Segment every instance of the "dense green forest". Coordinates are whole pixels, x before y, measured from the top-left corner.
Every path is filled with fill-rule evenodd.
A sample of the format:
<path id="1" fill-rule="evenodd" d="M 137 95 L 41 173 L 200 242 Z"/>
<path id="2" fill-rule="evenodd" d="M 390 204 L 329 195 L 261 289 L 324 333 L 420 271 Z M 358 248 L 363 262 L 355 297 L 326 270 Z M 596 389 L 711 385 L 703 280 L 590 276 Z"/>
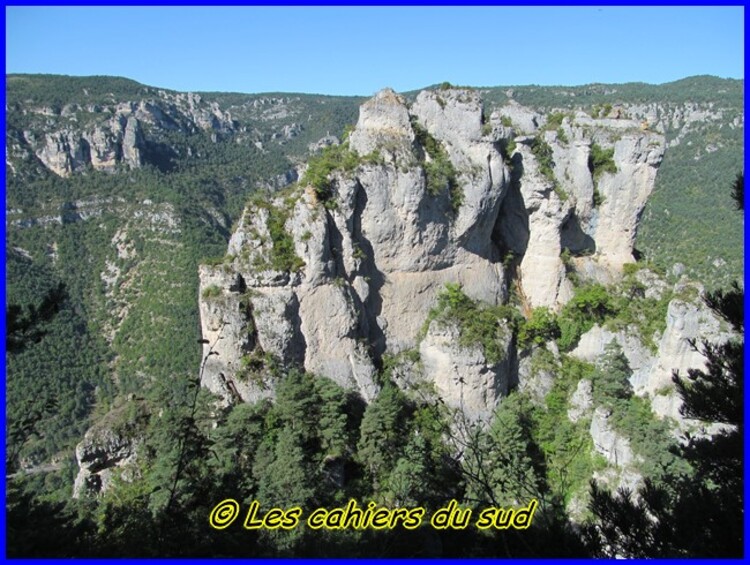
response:
<path id="1" fill-rule="evenodd" d="M 724 385 L 715 390 L 698 371 L 677 387 L 697 420 L 733 425 L 714 449 L 697 439 L 683 445 L 627 383 L 633 370 L 616 344 L 594 365 L 568 354 L 595 323 L 611 330 L 631 328 L 646 347 L 655 348 L 670 299 L 700 300 L 693 287 L 649 297 L 635 275 L 645 268 L 674 282 L 673 265 L 678 262 L 708 289 L 727 289 L 743 272 L 743 218 L 730 189 L 743 165 L 743 82 L 701 76 L 663 85 L 591 85 L 579 87 L 497 87 L 480 89 L 488 111 L 512 99 L 545 113 L 576 108 L 597 114 L 622 104 L 658 105 L 664 115 L 682 105 L 710 103 L 724 112 L 720 119 L 691 123 L 673 119 L 665 134 L 669 145 L 638 233 L 639 264 L 628 266 L 622 282 L 608 286 L 578 281 L 572 300 L 557 314 L 541 308 L 524 318 L 517 303 L 494 307 L 471 301 L 456 284 L 447 286 L 428 318 L 458 325 L 463 344 L 479 344 L 488 359 L 500 356 L 496 328 L 501 320 L 536 373 L 554 376 L 545 398 L 517 389 L 501 402 L 488 426 L 482 426 L 443 406 L 429 387 L 401 390 L 394 375 L 416 361 L 409 353 L 384 359 L 378 375 L 381 391 L 371 404 L 322 376 L 271 366 L 279 383 L 275 400 L 223 407 L 200 384 L 201 353 L 197 266 L 224 253 L 233 228 L 249 198 L 262 199 L 296 178 L 289 173 L 313 154 L 326 177 L 325 159 L 347 148 L 318 151 L 317 142 L 355 123 L 362 99 L 299 94 L 201 93 L 203 109 L 215 103 L 232 121 L 221 131 L 180 124 L 173 129 L 147 123 L 141 168 L 87 169 L 63 179 L 29 153 L 6 167 L 6 312 L 22 322 L 6 334 L 6 508 L 8 556 L 215 556 L 606 557 L 737 556 L 742 536 L 714 511 L 703 532 L 689 530 L 689 516 L 723 507 L 741 514 L 742 417 L 721 410 L 723 393 L 741 399 L 741 338 L 725 343 L 708 371 Z M 178 94 L 119 77 L 6 76 L 8 144 L 23 144 L 27 130 L 41 138 L 55 127 L 91 129 L 111 118 L 93 108 L 149 100 L 178 115 L 186 109 Z M 582 379 L 590 381 L 594 403 L 607 409 L 612 428 L 630 439 L 646 487 L 618 498 L 589 482 L 608 465 L 593 449 L 589 418 L 570 421 L 571 397 Z M 140 445 L 130 481 L 118 477 L 101 497 L 70 499 L 76 473 L 75 448 L 91 425 L 102 420 Z M 423 508 L 427 517 L 419 528 L 314 530 L 303 523 L 313 509 L 345 507 L 352 498 L 360 507 Z M 476 518 L 483 509 L 526 506 L 533 499 L 539 502 L 528 530 L 431 528 L 428 517 L 454 500 Z M 244 529 L 243 520 L 254 499 L 262 509 L 302 507 L 303 521 L 292 529 Z M 740 288 L 708 296 L 711 307 L 741 335 L 735 312 Z M 207 519 L 219 502 L 231 498 L 240 503 L 240 518 L 224 530 L 211 529 Z M 455 172 L 439 147 L 430 157 L 431 173 L 449 186 Z M 711 407 L 701 405 L 694 392 L 708 389 L 717 396 Z M 50 106 L 53 117 L 29 109 Z M 667 535 L 672 516 L 680 527 Z M 37 315 L 54 301 L 48 317 Z"/>

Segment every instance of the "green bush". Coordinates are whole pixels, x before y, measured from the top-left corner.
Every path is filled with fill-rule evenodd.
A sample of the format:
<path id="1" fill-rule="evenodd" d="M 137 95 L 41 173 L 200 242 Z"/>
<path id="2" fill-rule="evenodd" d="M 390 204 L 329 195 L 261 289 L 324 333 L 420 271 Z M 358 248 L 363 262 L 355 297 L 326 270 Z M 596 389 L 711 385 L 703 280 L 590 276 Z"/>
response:
<path id="1" fill-rule="evenodd" d="M 629 277 L 634 275 L 642 269 L 642 264 L 635 262 L 637 263 L 625 263 L 623 266 L 623 273 L 625 277 Z"/>
<path id="2" fill-rule="evenodd" d="M 352 255 L 354 259 L 361 260 L 363 261 L 367 259 L 367 256 L 365 252 L 364 252 L 359 244 L 355 242 L 353 245 L 353 250 Z"/>
<path id="3" fill-rule="evenodd" d="M 341 142 L 342 144 L 347 142 L 352 132 L 354 131 L 355 127 L 353 124 L 347 124 L 344 128 L 341 137 Z"/>
<path id="4" fill-rule="evenodd" d="M 560 336 L 558 339 L 558 345 L 562 351 L 569 351 L 575 348 L 582 334 L 592 328 L 594 324 L 578 318 L 573 318 L 561 317 L 558 322 L 560 331 Z"/>
<path id="5" fill-rule="evenodd" d="M 568 417 L 569 399 L 581 379 L 589 379 L 594 369 L 592 365 L 562 354 L 559 364 L 554 364 L 553 368 L 555 375 L 552 388 L 545 398 L 544 406 L 533 410 L 534 438 L 540 446 L 545 456 L 549 483 L 554 493 L 566 501 L 586 487 L 591 478 L 595 465 L 592 440 L 589 431 L 589 422 L 586 418 L 574 423 Z"/>
<path id="6" fill-rule="evenodd" d="M 511 306 L 490 306 L 482 305 L 468 297 L 463 291 L 461 285 L 456 283 L 447 283 L 443 292 L 438 295 L 438 303 L 430 312 L 420 333 L 421 337 L 425 335 L 430 324 L 434 320 L 444 323 L 453 322 L 459 326 L 459 344 L 465 347 L 478 345 L 482 347 L 486 361 L 491 364 L 497 363 L 503 360 L 504 356 L 502 347 L 507 335 L 508 327 L 513 328 L 518 322 L 519 315 Z"/>
<path id="7" fill-rule="evenodd" d="M 272 269 L 277 271 L 296 272 L 306 265 L 304 261 L 296 255 L 293 238 L 285 226 L 290 214 L 289 210 L 280 208 L 270 204 L 266 200 L 254 199 L 252 205 L 258 208 L 262 208 L 268 210 L 267 226 L 272 244 L 267 257 L 256 257 L 255 267 L 259 269 Z"/>
<path id="8" fill-rule="evenodd" d="M 617 173 L 617 168 L 613 160 L 614 152 L 614 148 L 606 149 L 601 148 L 597 143 L 592 143 L 588 161 L 588 167 L 595 181 L 599 179 L 603 173 Z"/>
<path id="9" fill-rule="evenodd" d="M 423 167 L 425 172 L 427 182 L 426 187 L 429 194 L 433 196 L 437 196 L 446 189 L 450 190 L 451 186 L 455 185 L 456 181 L 455 174 L 455 170 L 449 160 L 440 158 L 424 163 Z"/>
<path id="10" fill-rule="evenodd" d="M 555 112 L 548 116 L 545 129 L 550 130 L 554 130 L 560 127 L 564 118 L 565 118 L 565 114 L 561 112 Z"/>
<path id="11" fill-rule="evenodd" d="M 288 218 L 288 212 L 280 210 L 272 206 L 269 210 L 269 216 L 267 224 L 272 242 L 273 246 L 271 252 L 271 267 L 276 270 L 283 271 L 299 271 L 305 264 L 303 260 L 297 256 L 294 247 L 294 242 L 290 233 L 286 230 L 285 225 Z"/>
<path id="12" fill-rule="evenodd" d="M 602 284 L 591 284 L 578 289 L 573 297 L 566 306 L 566 309 L 578 312 L 587 317 L 600 321 L 607 315 L 614 312 L 614 308 L 612 303 L 612 299 L 607 289 Z"/>
<path id="13" fill-rule="evenodd" d="M 312 186 L 319 199 L 324 203 L 330 202 L 332 198 L 332 188 L 329 176 L 336 170 L 351 172 L 359 165 L 361 160 L 357 153 L 349 149 L 348 143 L 325 147 L 319 155 L 313 157 L 309 160 L 307 169 L 301 183 Z"/>
<path id="14" fill-rule="evenodd" d="M 247 354 L 242 356 L 240 360 L 240 368 L 236 374 L 236 378 L 245 382 L 250 382 L 264 389 L 268 386 L 265 381 L 267 377 L 277 378 L 281 378 L 281 363 L 274 355 L 257 348 Z"/>
<path id="15" fill-rule="evenodd" d="M 603 197 L 596 186 L 595 185 L 593 192 L 593 203 L 594 207 L 599 207 L 604 202 L 604 198 Z"/>
<path id="16" fill-rule="evenodd" d="M 553 154 L 552 149 L 541 137 L 537 136 L 533 140 L 531 144 L 531 150 L 538 162 L 540 173 L 552 182 L 555 182 L 555 178 L 553 170 L 554 166 Z"/>
<path id="17" fill-rule="evenodd" d="M 425 129 L 413 117 L 411 123 L 417 140 L 431 160 L 423 162 L 423 168 L 426 179 L 426 189 L 429 195 L 436 196 L 447 189 L 452 209 L 456 213 L 464 201 L 464 195 L 462 187 L 458 183 L 456 170 L 442 145 Z"/>
<path id="18" fill-rule="evenodd" d="M 565 269 L 566 277 L 576 288 L 581 286 L 581 278 L 577 270 L 571 253 L 568 248 L 563 248 L 561 255 L 561 260 Z"/>
<path id="19" fill-rule="evenodd" d="M 203 299 L 208 299 L 220 296 L 222 292 L 220 287 L 216 285 L 211 285 L 203 289 L 201 295 Z"/>
<path id="20" fill-rule="evenodd" d="M 205 258 L 200 263 L 209 266 L 218 266 L 231 261 L 234 258 L 228 255 L 221 256 Z"/>
<path id="21" fill-rule="evenodd" d="M 609 102 L 604 104 L 597 104 L 593 105 L 591 109 L 590 114 L 593 118 L 605 118 L 612 112 L 612 106 Z"/>
<path id="22" fill-rule="evenodd" d="M 440 313 L 448 311 L 452 313 L 473 308 L 476 304 L 463 292 L 462 287 L 459 283 L 446 283 L 443 291 L 438 296 L 437 312 Z"/>
<path id="23" fill-rule="evenodd" d="M 518 343 L 520 348 L 525 348 L 531 345 L 541 345 L 560 336 L 560 329 L 556 317 L 548 308 L 542 307 L 538 307 L 533 310 L 528 320 L 521 322 L 518 333 Z"/>
<path id="24" fill-rule="evenodd" d="M 561 201 L 566 201 L 568 198 L 568 193 L 556 182 L 553 190 L 558 197 Z"/>
<path id="25" fill-rule="evenodd" d="M 377 149 L 375 149 L 370 153 L 360 158 L 360 164 L 383 165 L 385 162 L 385 160 Z"/>
<path id="26" fill-rule="evenodd" d="M 508 139 L 500 142 L 500 148 L 505 164 L 511 166 L 512 164 L 512 156 L 516 149 L 517 145 L 514 139 Z"/>
<path id="27" fill-rule="evenodd" d="M 556 193 L 561 200 L 566 200 L 568 196 L 566 192 L 560 187 L 556 179 L 553 171 L 555 164 L 554 164 L 552 148 L 541 137 L 537 136 L 533 140 L 530 147 L 532 152 L 537 160 L 540 172 L 545 178 L 551 182 Z"/>
<path id="28" fill-rule="evenodd" d="M 666 290 L 660 298 L 646 297 L 644 285 L 635 279 L 634 264 L 626 264 L 625 276 L 618 289 L 618 294 L 614 300 L 614 308 L 617 313 L 614 317 L 607 321 L 607 327 L 615 331 L 632 326 L 637 329 L 640 340 L 643 345 L 656 352 L 658 348 L 658 344 L 654 337 L 662 335 L 666 327 L 666 321 L 668 306 L 674 296 L 672 292 Z"/>
<path id="29" fill-rule="evenodd" d="M 569 351 L 576 346 L 581 335 L 593 327 L 595 323 L 600 323 L 607 317 L 616 314 L 616 307 L 612 298 L 605 287 L 599 284 L 590 284 L 577 288 L 573 297 L 563 308 L 558 319 L 560 334 L 558 345 L 564 351 Z"/>
<path id="30" fill-rule="evenodd" d="M 416 117 L 412 116 L 410 120 L 413 131 L 417 140 L 424 150 L 432 159 L 436 159 L 442 150 L 442 148 L 437 140 L 417 121 Z"/>

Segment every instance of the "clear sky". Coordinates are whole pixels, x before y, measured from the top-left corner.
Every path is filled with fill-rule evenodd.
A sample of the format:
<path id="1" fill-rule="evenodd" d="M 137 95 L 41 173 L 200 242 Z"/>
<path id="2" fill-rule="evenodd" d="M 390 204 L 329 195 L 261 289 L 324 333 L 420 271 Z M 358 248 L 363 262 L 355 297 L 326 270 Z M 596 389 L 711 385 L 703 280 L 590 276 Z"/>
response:
<path id="1" fill-rule="evenodd" d="M 538 84 L 543 85 L 571 85 L 639 81 L 657 84 L 699 74 L 744 78 L 744 7 L 230 7 L 6 7 L 6 73 L 42 73 L 123 76 L 153 86 L 185 91 L 286 92 L 371 95 L 386 85 L 402 92 L 449 80 L 453 84 L 479 86 Z"/>

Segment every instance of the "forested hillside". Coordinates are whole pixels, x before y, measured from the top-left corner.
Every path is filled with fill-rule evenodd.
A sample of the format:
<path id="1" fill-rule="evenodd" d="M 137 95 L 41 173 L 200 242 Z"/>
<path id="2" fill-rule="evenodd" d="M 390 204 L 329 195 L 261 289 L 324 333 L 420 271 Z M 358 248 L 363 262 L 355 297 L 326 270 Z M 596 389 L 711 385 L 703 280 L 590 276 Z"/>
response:
<path id="1" fill-rule="evenodd" d="M 10 75 L 6 78 L 6 311 L 9 321 L 6 348 L 8 547 L 12 556 L 712 556 L 736 553 L 736 531 L 719 544 L 711 527 L 688 547 L 678 535 L 663 546 L 612 545 L 623 525 L 608 510 L 634 514 L 609 492 L 650 488 L 665 500 L 660 518 L 727 503 L 731 489 L 711 490 L 714 475 L 704 476 L 705 456 L 679 436 L 726 433 L 727 480 L 736 480 L 736 436 L 716 424 L 738 426 L 739 419 L 698 409 L 682 417 L 679 407 L 692 389 L 671 383 L 672 370 L 702 369 L 707 355 L 687 352 L 688 339 L 737 344 L 742 331 L 717 301 L 704 306 L 701 293 L 742 279 L 743 217 L 731 192 L 743 165 L 743 82 L 699 76 L 659 86 L 643 84 L 459 89 L 443 83 L 424 93 L 381 93 L 361 107 L 365 99 L 296 94 L 178 93 L 120 78 Z M 316 530 L 307 527 L 242 529 L 243 516 L 254 499 L 267 509 L 345 507 L 350 500 L 391 509 L 424 507 L 427 518 L 419 528 Z M 534 498 L 539 504 L 529 530 L 430 528 L 429 516 L 452 500 L 478 514 L 483 508 L 523 506 Z M 243 514 L 231 528 L 213 530 L 206 521 L 220 500 L 237 499 Z M 474 373 L 497 378 L 488 390 L 463 389 Z M 378 209 L 385 185 L 399 194 Z M 418 278 L 433 268 L 439 274 L 427 283 Z M 540 282 L 549 270 L 554 293 Z M 553 241 L 544 222 L 555 222 Z"/>
<path id="2" fill-rule="evenodd" d="M 79 442 L 88 414 L 95 408 L 103 415 L 116 394 L 140 390 L 147 381 L 192 374 L 200 363 L 197 297 L 197 265 L 202 259 L 223 254 L 233 221 L 238 217 L 249 194 L 259 190 L 271 190 L 295 177 L 294 166 L 307 155 L 308 145 L 354 121 L 357 102 L 319 97 L 242 97 L 243 125 L 232 123 L 201 129 L 194 117 L 174 107 L 171 99 L 178 94 L 159 91 L 124 79 L 100 77 L 86 79 L 39 76 L 9 76 L 7 86 L 8 118 L 8 149 L 19 159 L 9 158 L 6 189 L 8 304 L 30 305 L 40 301 L 46 290 L 63 281 L 68 293 L 64 308 L 46 342 L 28 347 L 22 354 L 9 360 L 8 405 L 12 423 L 32 407 L 41 407 L 53 390 L 49 383 L 68 383 L 54 394 L 62 406 L 42 439 L 31 440 L 21 452 L 35 463 Z M 84 131 L 107 130 L 116 108 L 136 106 L 144 99 L 157 108 L 142 142 L 141 161 L 136 168 L 120 163 L 98 170 L 89 162 L 65 178 L 53 173 L 34 155 L 26 138 L 46 140 L 47 132 L 70 132 L 76 142 Z M 67 155 L 70 145 L 65 138 L 58 153 Z M 58 139 L 53 138 L 46 146 L 58 151 Z M 92 347 L 83 347 L 70 340 L 90 341 Z M 55 356 L 41 353 L 50 347 L 58 348 Z M 117 154 L 116 139 L 109 140 Z M 305 126 L 294 124 L 304 118 Z M 316 120 L 306 120 L 314 112 Z"/>

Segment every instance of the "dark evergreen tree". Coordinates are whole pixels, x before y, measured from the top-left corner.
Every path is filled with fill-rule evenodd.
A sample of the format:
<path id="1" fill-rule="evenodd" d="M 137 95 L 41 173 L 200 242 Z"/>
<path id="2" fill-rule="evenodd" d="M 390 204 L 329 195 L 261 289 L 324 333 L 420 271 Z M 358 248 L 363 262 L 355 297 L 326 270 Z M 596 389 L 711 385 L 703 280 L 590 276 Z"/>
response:
<path id="1" fill-rule="evenodd" d="M 632 372 L 620 345 L 615 339 L 605 346 L 604 354 L 599 365 L 592 376 L 593 396 L 596 402 L 609 405 L 630 398 L 634 392 L 628 380 Z"/>
<path id="2" fill-rule="evenodd" d="M 720 428 L 709 435 L 688 436 L 679 453 L 692 467 L 693 474 L 673 477 L 659 488 L 648 482 L 637 494 L 623 490 L 615 494 L 604 491 L 592 483 L 591 509 L 597 520 L 587 528 L 586 536 L 594 554 L 606 556 L 642 557 L 740 557 L 743 553 L 744 510 L 743 501 L 743 462 L 744 412 L 743 399 L 744 355 L 744 290 L 735 283 L 730 290 L 709 293 L 703 298 L 709 307 L 732 326 L 736 336 L 721 344 L 715 344 L 705 341 L 699 346 L 707 360 L 705 369 L 690 369 L 686 377 L 675 373 L 672 379 L 683 402 L 681 413 L 685 416 Z M 739 209 L 743 210 L 743 183 L 741 174 L 734 186 L 734 196 Z"/>
<path id="3" fill-rule="evenodd" d="M 55 287 L 49 290 L 38 306 L 27 305 L 24 313 L 24 308 L 16 304 L 9 304 L 6 308 L 6 351 L 10 353 L 16 353 L 22 350 L 31 343 L 38 343 L 46 333 L 45 324 L 51 320 L 59 311 L 67 297 L 64 283 L 60 283 Z"/>
<path id="4" fill-rule="evenodd" d="M 540 498 L 547 490 L 543 457 L 532 436 L 531 407 L 528 400 L 520 394 L 513 394 L 502 401 L 496 412 L 490 428 L 485 433 L 475 427 L 463 463 L 464 474 L 466 481 L 466 498 L 479 506 L 490 506 L 499 507 L 525 503 L 533 498 Z"/>
<path id="5" fill-rule="evenodd" d="M 744 210 L 744 172 L 738 174 L 732 188 L 732 197 L 738 210 Z"/>
<path id="6" fill-rule="evenodd" d="M 404 395 L 395 385 L 388 383 L 383 388 L 374 401 L 367 407 L 362 421 L 358 446 L 358 454 L 360 462 L 367 470 L 377 485 L 382 484 L 402 454 L 406 442 L 408 431 L 407 423 L 409 412 L 408 402 Z"/>

